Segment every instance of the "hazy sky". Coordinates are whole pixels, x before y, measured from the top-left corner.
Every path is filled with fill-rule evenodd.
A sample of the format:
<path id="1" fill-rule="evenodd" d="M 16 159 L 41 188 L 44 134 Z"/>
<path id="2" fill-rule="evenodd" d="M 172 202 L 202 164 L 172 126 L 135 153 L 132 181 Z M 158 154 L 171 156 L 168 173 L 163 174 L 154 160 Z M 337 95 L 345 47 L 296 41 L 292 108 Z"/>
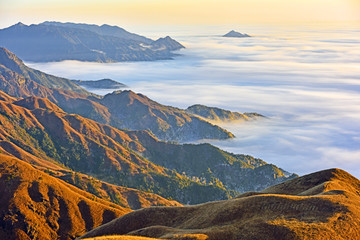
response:
<path id="1" fill-rule="evenodd" d="M 159 25 L 180 24 L 214 24 L 269 23 L 319 22 L 330 21 L 340 22 L 345 21 L 360 21 L 360 0 L 180 0 L 67 0 L 0 0 L 0 27 L 5 27 L 21 21 L 27 24 L 36 23 L 48 20 L 114 24 L 119 25 L 148 25 L 155 24 Z"/>

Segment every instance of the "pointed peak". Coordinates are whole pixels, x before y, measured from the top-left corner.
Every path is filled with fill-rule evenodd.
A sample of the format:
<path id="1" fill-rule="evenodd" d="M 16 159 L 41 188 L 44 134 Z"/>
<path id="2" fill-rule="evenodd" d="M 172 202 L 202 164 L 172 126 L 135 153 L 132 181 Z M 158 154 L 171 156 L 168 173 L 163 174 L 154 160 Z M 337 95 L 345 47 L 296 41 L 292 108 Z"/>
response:
<path id="1" fill-rule="evenodd" d="M 12 26 L 17 27 L 23 27 L 28 26 L 22 23 L 23 22 L 19 22 L 16 24 Z"/>
<path id="2" fill-rule="evenodd" d="M 222 36 L 225 37 L 235 37 L 240 38 L 247 37 L 251 37 L 250 35 L 243 33 L 245 34 L 232 30 L 231 31 L 224 35 Z"/>

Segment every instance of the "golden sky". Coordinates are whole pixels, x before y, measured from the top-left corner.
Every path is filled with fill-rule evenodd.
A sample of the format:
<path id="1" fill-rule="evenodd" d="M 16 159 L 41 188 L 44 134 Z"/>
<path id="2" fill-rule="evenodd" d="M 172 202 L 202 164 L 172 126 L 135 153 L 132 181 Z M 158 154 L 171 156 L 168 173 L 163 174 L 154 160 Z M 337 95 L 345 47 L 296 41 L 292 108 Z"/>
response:
<path id="1" fill-rule="evenodd" d="M 0 0 L 0 21 L 1 27 L 8 26 L 20 21 L 28 24 L 41 22 L 47 20 L 82 22 L 92 23 L 127 24 L 137 24 L 141 25 L 160 24 L 230 24 L 253 23 L 277 23 L 322 22 L 360 21 L 360 0 L 180 0 L 61 0 Z"/>

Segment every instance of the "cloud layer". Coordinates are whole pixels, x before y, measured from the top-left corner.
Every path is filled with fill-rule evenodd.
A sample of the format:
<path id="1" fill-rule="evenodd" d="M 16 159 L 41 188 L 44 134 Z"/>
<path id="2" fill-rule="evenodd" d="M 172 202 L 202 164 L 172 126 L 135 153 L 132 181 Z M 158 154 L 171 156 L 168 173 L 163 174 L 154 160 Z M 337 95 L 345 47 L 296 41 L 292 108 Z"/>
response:
<path id="1" fill-rule="evenodd" d="M 68 61 L 57 63 L 28 64 L 33 67 L 49 73 L 73 79 L 93 80 L 103 78 L 110 78 L 126 84 L 134 91 L 140 92 L 161 103 L 183 108 L 196 103 L 219 107 L 240 112 L 256 112 L 269 116 L 270 119 L 252 123 L 223 125 L 237 136 L 235 140 L 211 142 L 216 145 L 235 153 L 247 153 L 279 166 L 287 170 L 301 174 L 332 167 L 342 168 L 360 178 L 360 30 L 356 28 L 306 28 L 297 30 L 286 28 L 256 28 L 246 27 L 246 32 L 255 37 L 243 39 L 228 39 L 219 36 L 232 29 L 220 27 L 201 33 L 200 28 L 196 35 L 182 31 L 175 37 L 187 46 L 175 60 L 167 61 L 105 64 Z M 104 90 L 97 93 L 105 94 Z"/>

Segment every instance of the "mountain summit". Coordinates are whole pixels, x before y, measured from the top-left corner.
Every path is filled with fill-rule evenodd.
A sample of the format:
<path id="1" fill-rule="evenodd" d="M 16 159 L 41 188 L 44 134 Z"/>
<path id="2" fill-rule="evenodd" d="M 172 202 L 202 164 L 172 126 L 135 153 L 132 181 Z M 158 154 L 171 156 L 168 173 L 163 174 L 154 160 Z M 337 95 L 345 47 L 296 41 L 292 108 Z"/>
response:
<path id="1" fill-rule="evenodd" d="M 240 38 L 251 37 L 251 36 L 247 34 L 243 34 L 239 32 L 237 32 L 233 30 L 229 32 L 222 37 L 227 37 Z"/>

